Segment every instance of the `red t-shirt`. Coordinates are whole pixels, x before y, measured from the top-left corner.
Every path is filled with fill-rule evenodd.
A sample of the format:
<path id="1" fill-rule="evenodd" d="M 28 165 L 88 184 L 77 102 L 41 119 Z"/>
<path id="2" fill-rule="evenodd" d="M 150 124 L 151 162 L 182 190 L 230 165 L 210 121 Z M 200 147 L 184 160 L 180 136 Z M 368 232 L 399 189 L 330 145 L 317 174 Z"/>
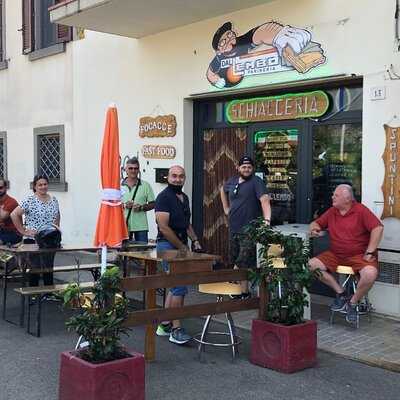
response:
<path id="1" fill-rule="evenodd" d="M 3 207 L 4 211 L 5 211 L 11 214 L 12 211 L 18 206 L 18 202 L 13 198 L 6 194 L 1 198 L 0 199 L 0 207 Z M 6 220 L 1 223 L 0 224 L 0 228 L 5 230 L 18 232 L 9 216 Z"/>
<path id="2" fill-rule="evenodd" d="M 338 209 L 332 207 L 319 217 L 315 222 L 319 224 L 321 228 L 329 230 L 330 242 L 330 250 L 340 257 L 349 257 L 362 254 L 366 251 L 369 243 L 371 230 L 378 226 L 382 226 L 381 221 L 366 207 L 360 203 L 354 201 L 352 207 L 345 215 L 341 215 Z"/>

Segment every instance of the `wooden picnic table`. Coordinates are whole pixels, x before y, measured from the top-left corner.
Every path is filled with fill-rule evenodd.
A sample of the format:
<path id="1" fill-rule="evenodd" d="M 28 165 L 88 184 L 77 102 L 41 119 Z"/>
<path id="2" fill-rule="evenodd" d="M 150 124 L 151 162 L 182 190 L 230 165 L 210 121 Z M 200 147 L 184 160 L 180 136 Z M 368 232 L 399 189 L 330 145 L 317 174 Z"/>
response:
<path id="1" fill-rule="evenodd" d="M 14 268 L 10 267 L 7 262 L 5 264 L 3 278 L 3 295 L 2 316 L 3 320 L 6 320 L 7 294 L 8 287 L 7 283 L 11 273 L 16 269 L 19 271 L 23 286 L 26 286 L 27 276 L 27 272 L 30 267 L 30 255 L 39 255 L 49 253 L 87 252 L 96 253 L 102 248 L 91 245 L 73 244 L 64 244 L 59 248 L 39 248 L 37 244 L 29 244 L 22 243 L 12 246 L 0 245 L 0 252 L 5 252 L 15 257 L 16 263 Z M 141 242 L 131 243 L 124 245 L 123 249 L 134 250 L 141 250 L 155 247 L 155 244 Z M 21 296 L 21 301 L 20 326 L 23 326 L 24 322 L 25 296 Z M 110 251 L 120 251 L 122 248 L 109 248 Z M 43 269 L 38 269 L 38 272 L 48 272 Z M 78 265 L 75 269 L 78 270 Z M 60 268 L 58 272 L 62 271 Z"/>
<path id="2" fill-rule="evenodd" d="M 193 272 L 212 271 L 212 265 L 214 261 L 220 259 L 220 256 L 203 253 L 199 253 L 188 251 L 183 252 L 178 250 L 169 250 L 159 251 L 155 250 L 120 252 L 119 255 L 128 258 L 143 261 L 145 265 L 145 275 L 155 275 L 157 272 L 157 262 L 167 261 L 169 264 L 169 269 L 168 274 L 172 275 L 177 274 L 187 274 Z M 150 361 L 155 359 L 155 352 L 156 324 L 146 325 L 145 332 L 145 358 Z M 145 309 L 149 310 L 156 308 L 156 289 L 151 288 L 146 290 L 145 303 Z"/>

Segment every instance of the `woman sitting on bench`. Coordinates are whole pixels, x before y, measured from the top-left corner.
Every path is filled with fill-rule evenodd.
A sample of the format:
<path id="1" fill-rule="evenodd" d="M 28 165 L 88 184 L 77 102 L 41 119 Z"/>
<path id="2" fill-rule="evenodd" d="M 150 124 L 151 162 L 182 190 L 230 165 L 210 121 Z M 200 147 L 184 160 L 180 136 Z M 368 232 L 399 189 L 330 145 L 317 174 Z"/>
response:
<path id="1" fill-rule="evenodd" d="M 24 243 L 31 244 L 36 243 L 35 238 L 38 232 L 47 227 L 52 226 L 59 229 L 60 221 L 59 203 L 55 197 L 48 194 L 48 178 L 43 175 L 36 175 L 33 180 L 33 194 L 24 199 L 16 209 L 12 212 L 11 217 L 15 226 L 24 237 Z M 32 269 L 40 269 L 42 268 L 46 270 L 43 274 L 43 281 L 44 285 L 53 285 L 53 272 L 48 272 L 53 269 L 54 265 L 55 252 L 38 255 L 30 255 L 30 263 Z M 31 273 L 29 277 L 29 286 L 38 286 L 40 274 L 36 273 Z M 22 216 L 25 215 L 25 226 L 23 223 Z"/>

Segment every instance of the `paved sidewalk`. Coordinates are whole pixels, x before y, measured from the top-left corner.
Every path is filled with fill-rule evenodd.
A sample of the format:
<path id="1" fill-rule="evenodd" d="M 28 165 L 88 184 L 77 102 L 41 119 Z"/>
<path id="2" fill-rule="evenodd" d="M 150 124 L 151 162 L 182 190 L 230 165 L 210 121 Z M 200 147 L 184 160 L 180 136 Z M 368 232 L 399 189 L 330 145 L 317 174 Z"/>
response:
<path id="1" fill-rule="evenodd" d="M 320 304 L 313 302 L 311 307 L 312 317 L 318 324 L 318 348 L 325 351 L 358 361 L 400 372 L 400 321 L 373 314 L 371 323 L 369 323 L 367 317 L 360 316 L 360 328 L 356 329 L 345 322 L 344 315 L 340 314 L 335 316 L 335 324 L 329 325 L 330 310 L 328 305 Z M 251 330 L 251 321 L 258 316 L 256 311 L 246 311 L 233 314 L 235 323 L 239 327 L 246 330 Z M 206 295 L 198 293 L 192 288 L 190 301 L 196 302 L 209 300 L 213 298 Z M 218 316 L 217 319 L 223 322 L 224 316 Z"/>
<path id="2" fill-rule="evenodd" d="M 183 347 L 170 344 L 167 338 L 157 338 L 157 357 L 155 362 L 146 364 L 146 400 L 187 400 L 305 400 L 335 400 L 339 399 L 354 400 L 398 400 L 400 391 L 400 381 L 398 373 L 352 361 L 346 358 L 354 358 L 372 364 L 400 371 L 398 358 L 400 322 L 374 316 L 371 324 L 362 320 L 360 330 L 349 327 L 338 315 L 336 325 L 328 326 L 329 312 L 326 306 L 312 306 L 313 318 L 318 321 L 319 336 L 318 340 L 319 350 L 317 367 L 288 375 L 255 366 L 248 361 L 250 349 L 250 322 L 256 316 L 256 312 L 241 312 L 234 315 L 235 322 L 243 339 L 239 356 L 235 363 L 231 362 L 229 350 L 224 349 L 208 348 L 203 362 L 199 362 L 195 342 Z M 58 303 L 44 303 L 42 337 L 38 338 L 28 335 L 19 327 L 0 320 L 0 400 L 57 400 L 59 361 L 60 352 L 74 348 L 76 336 L 66 331 L 64 324 L 68 312 L 63 311 Z M 127 346 L 138 351 L 144 351 L 144 328 L 134 328 L 129 338 L 123 339 Z M 201 331 L 203 319 L 191 319 L 183 322 L 191 335 Z M 14 292 L 10 297 L 9 314 L 18 320 L 18 298 Z M 187 302 L 208 302 L 211 296 L 199 294 L 192 288 Z M 82 281 L 89 278 L 89 274 L 81 276 Z M 68 275 L 68 280 L 77 277 Z M 217 329 L 225 329 L 221 324 Z M 137 293 L 139 300 L 142 294 Z"/>
<path id="3" fill-rule="evenodd" d="M 225 349 L 207 349 L 203 363 L 198 361 L 196 347 L 194 343 L 181 347 L 169 343 L 168 338 L 157 338 L 157 357 L 155 362 L 146 364 L 146 400 L 279 400 L 336 400 L 340 399 L 353 400 L 398 400 L 400 391 L 400 383 L 399 374 L 382 369 L 368 366 L 324 352 L 319 352 L 317 366 L 294 374 L 288 375 L 255 366 L 248 361 L 250 340 L 248 330 L 240 330 L 240 334 L 243 338 L 239 356 L 235 363 L 231 363 L 230 352 Z M 77 337 L 65 330 L 64 321 L 67 316 L 55 302 L 44 303 L 43 337 L 39 338 L 28 335 L 19 327 L 0 320 L 0 400 L 57 400 L 59 362 L 60 352 L 73 348 Z M 138 351 L 143 351 L 144 343 L 144 328 L 136 328 L 131 333 L 130 337 L 123 340 L 127 346 Z M 191 319 L 184 322 L 186 328 L 192 334 L 200 331 L 203 321 L 199 319 Z M 10 315 L 16 315 L 18 311 L 18 304 L 14 295 L 10 305 Z"/>

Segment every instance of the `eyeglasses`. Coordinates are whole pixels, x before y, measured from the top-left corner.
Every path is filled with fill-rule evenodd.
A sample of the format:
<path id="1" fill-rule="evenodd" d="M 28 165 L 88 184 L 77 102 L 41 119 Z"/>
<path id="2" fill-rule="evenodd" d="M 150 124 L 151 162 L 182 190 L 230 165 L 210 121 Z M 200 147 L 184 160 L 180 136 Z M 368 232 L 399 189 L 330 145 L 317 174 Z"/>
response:
<path id="1" fill-rule="evenodd" d="M 234 188 L 233 190 L 233 194 L 236 196 L 238 194 L 239 190 L 239 183 L 237 183 Z"/>
<path id="2" fill-rule="evenodd" d="M 139 167 L 127 167 L 128 170 L 139 170 Z"/>

